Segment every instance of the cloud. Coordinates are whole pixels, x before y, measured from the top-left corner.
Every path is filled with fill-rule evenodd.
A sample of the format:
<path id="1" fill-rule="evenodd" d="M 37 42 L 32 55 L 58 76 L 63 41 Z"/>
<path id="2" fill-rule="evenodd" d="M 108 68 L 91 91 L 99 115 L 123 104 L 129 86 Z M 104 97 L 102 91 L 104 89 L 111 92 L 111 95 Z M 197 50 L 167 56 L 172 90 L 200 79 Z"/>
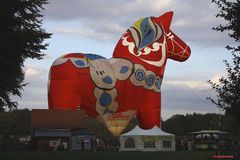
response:
<path id="1" fill-rule="evenodd" d="M 47 90 L 46 83 L 41 83 L 41 82 L 40 78 L 39 80 L 34 80 L 38 83 L 32 83 L 33 81 L 27 81 L 30 82 L 25 88 L 24 86 L 24 91 L 21 98 L 17 97 L 12 98 L 17 101 L 19 105 L 18 108 L 22 109 L 23 108 L 35 109 L 46 108 L 48 107 L 47 102 L 48 104 L 47 97 Z M 42 85 L 39 85 L 40 84 Z"/>
<path id="2" fill-rule="evenodd" d="M 197 79 L 191 78 L 193 79 L 186 80 L 186 76 L 185 79 L 180 76 L 175 76 L 174 79 L 170 77 L 163 82 L 162 87 L 162 115 L 163 119 L 169 118 L 170 117 L 175 114 L 179 114 L 194 113 L 194 112 L 199 113 L 206 113 L 211 112 L 215 113 L 219 111 L 218 110 L 217 107 L 208 100 L 205 98 L 210 97 L 216 98 L 216 93 L 212 91 L 211 86 L 205 81 Z M 212 80 L 217 79 L 218 75 L 220 74 L 216 74 L 210 79 Z"/>
<path id="3" fill-rule="evenodd" d="M 85 26 L 82 25 L 84 24 L 78 24 L 78 26 L 72 26 L 66 27 L 64 26 L 56 27 L 50 30 L 50 32 L 62 34 L 67 35 L 75 36 L 77 35 L 82 36 L 87 38 L 92 39 L 96 41 L 110 41 L 110 40 L 118 38 L 116 33 L 122 33 L 124 32 L 124 28 L 116 23 L 112 23 L 112 22 L 106 20 L 106 22 L 99 22 L 97 19 L 96 21 L 92 21 L 86 22 Z M 102 25 L 98 25 L 101 23 L 103 23 Z M 97 31 L 100 30 L 101 30 L 101 32 Z M 98 28 L 95 27 L 98 26 Z M 118 36 L 120 36 L 119 34 Z"/>
<path id="4" fill-rule="evenodd" d="M 209 80 L 212 82 L 218 84 L 220 84 L 219 79 L 223 76 L 225 75 L 221 73 L 217 73 L 219 74 L 214 74 L 214 76 Z"/>
<path id="5" fill-rule="evenodd" d="M 25 77 L 30 77 L 39 75 L 40 73 L 39 69 L 34 68 L 29 66 L 26 66 L 24 70 L 25 73 Z"/>
<path id="6" fill-rule="evenodd" d="M 48 79 L 47 77 L 48 71 L 42 67 L 41 68 L 36 65 L 32 64 L 28 64 L 24 67 L 25 77 L 24 83 L 27 83 L 27 85 L 23 88 L 22 97 L 12 97 L 13 100 L 17 101 L 19 105 L 18 108 L 22 109 L 23 108 L 27 108 L 31 109 L 36 108 L 47 108 L 47 83 Z"/>
<path id="7" fill-rule="evenodd" d="M 189 88 L 191 87 L 185 87 L 181 85 L 167 85 L 167 84 L 163 87 L 162 92 L 162 108 L 166 110 L 181 110 L 185 113 L 189 111 L 194 112 L 212 112 L 216 111 L 216 107 L 209 101 L 205 98 L 211 96 L 215 93 L 212 93 L 210 89 L 204 89 L 199 86 L 200 87 Z"/>
<path id="8" fill-rule="evenodd" d="M 125 2 L 125 3 L 121 0 L 116 0 L 112 1 L 108 0 L 80 0 L 82 1 L 77 0 L 73 0 L 67 1 L 63 0 L 53 1 L 55 0 L 50 0 L 48 5 L 44 8 L 46 9 L 45 14 L 49 19 L 56 20 L 71 20 L 75 19 L 82 20 L 93 19 L 91 20 L 102 19 L 112 19 L 123 21 L 137 15 L 140 16 L 145 14 L 154 13 L 165 8 L 169 7 L 174 1 L 170 0 L 169 1 L 161 0 L 134 0 Z"/>
<path id="9" fill-rule="evenodd" d="M 179 87 L 192 89 L 203 90 L 209 89 L 209 85 L 205 82 L 199 81 L 187 80 L 183 81 L 185 80 L 169 80 L 171 81 L 166 81 L 165 84 L 168 85 L 173 86 L 177 86 Z"/>
<path id="10" fill-rule="evenodd" d="M 142 17 L 151 16 L 158 16 L 167 11 L 173 10 L 175 13 L 172 24 L 172 30 L 181 36 L 185 41 L 204 46 L 225 45 L 231 42 L 221 33 L 216 32 L 212 30 L 212 27 L 216 26 L 221 23 L 225 23 L 221 20 L 216 18 L 215 16 L 218 11 L 217 7 L 208 0 L 200 0 L 196 2 L 191 0 L 181 0 L 177 1 L 169 0 L 135 0 L 124 2 L 121 0 L 116 0 L 112 1 L 108 0 L 72 0 L 68 1 L 62 0 L 54 1 L 56 0 L 50 0 L 48 5 L 46 5 L 44 15 L 45 20 L 54 23 L 57 21 L 63 22 L 69 25 L 60 26 L 56 26 L 53 33 L 75 34 L 96 40 L 102 39 L 112 41 L 120 37 L 126 29 L 138 19 Z M 79 25 L 73 28 L 71 24 L 73 21 Z"/>

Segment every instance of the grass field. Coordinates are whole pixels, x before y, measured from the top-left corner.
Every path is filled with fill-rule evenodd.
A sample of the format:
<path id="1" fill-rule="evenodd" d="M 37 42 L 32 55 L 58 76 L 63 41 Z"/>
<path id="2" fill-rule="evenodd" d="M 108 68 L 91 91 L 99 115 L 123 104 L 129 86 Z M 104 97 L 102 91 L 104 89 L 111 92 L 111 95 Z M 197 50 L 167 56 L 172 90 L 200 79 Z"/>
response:
<path id="1" fill-rule="evenodd" d="M 25 151 L 1 151 L 0 154 L 0 159 L 3 160 L 211 160 L 211 156 L 215 153 L 206 151 L 202 152 L 179 152 L 181 151 L 175 152 L 69 152 L 53 152 L 55 151 L 49 152 Z"/>

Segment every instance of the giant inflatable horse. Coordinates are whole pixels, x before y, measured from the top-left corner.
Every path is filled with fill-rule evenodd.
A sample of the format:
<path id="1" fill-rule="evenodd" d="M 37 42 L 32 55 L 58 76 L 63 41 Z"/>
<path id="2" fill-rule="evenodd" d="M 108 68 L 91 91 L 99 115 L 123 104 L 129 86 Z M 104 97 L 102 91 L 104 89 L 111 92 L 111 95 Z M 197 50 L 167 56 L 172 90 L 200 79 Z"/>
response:
<path id="1" fill-rule="evenodd" d="M 99 55 L 76 53 L 67 54 L 57 59 L 53 64 L 50 70 L 49 77 L 48 99 L 49 105 L 49 109 L 71 109 L 75 110 L 79 108 L 86 111 L 87 115 L 98 118 L 108 127 L 110 131 L 114 132 L 112 128 L 121 128 L 114 134 L 120 134 L 131 118 L 136 114 L 140 127 L 144 129 L 150 129 L 155 126 L 161 127 L 160 121 L 161 109 L 161 86 L 167 59 L 172 59 L 178 61 L 185 61 L 190 55 L 190 48 L 178 37 L 169 29 L 173 14 L 173 12 L 169 12 L 159 17 L 148 17 L 140 19 L 129 28 L 120 39 L 116 46 L 113 54 L 113 58 L 107 59 Z"/>

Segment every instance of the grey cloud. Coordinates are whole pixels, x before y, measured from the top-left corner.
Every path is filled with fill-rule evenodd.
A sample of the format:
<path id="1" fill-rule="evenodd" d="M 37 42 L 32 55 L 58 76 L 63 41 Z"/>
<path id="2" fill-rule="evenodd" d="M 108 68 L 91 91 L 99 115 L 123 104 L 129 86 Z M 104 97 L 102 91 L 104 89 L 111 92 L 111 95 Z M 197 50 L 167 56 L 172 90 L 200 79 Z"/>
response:
<path id="1" fill-rule="evenodd" d="M 162 107 L 163 105 L 165 109 L 176 110 L 176 109 L 181 110 L 191 110 L 197 112 L 211 112 L 216 111 L 216 106 L 206 99 L 206 97 L 213 96 L 214 96 L 214 92 L 213 94 L 210 90 L 211 89 L 186 88 L 188 87 L 177 85 L 179 86 L 174 85 L 174 86 L 166 84 L 163 89 L 162 92 L 162 96 L 163 102 Z"/>
<path id="2" fill-rule="evenodd" d="M 19 105 L 18 108 L 24 108 L 35 109 L 46 108 L 48 107 L 47 103 L 47 90 L 46 88 L 47 84 L 44 85 L 46 86 L 42 86 L 40 87 L 36 84 L 30 83 L 32 84 L 30 84 L 24 88 L 24 91 L 22 95 L 22 98 L 16 97 L 12 98 L 17 101 Z M 40 81 L 38 81 L 38 84 L 43 83 Z"/>
<path id="3" fill-rule="evenodd" d="M 134 17 L 142 16 L 146 14 L 147 15 L 155 13 L 156 9 L 156 5 L 155 4 L 160 2 L 164 3 L 164 1 L 152 0 L 147 1 L 145 0 L 135 0 L 124 2 L 121 0 L 116 0 L 112 1 L 108 0 L 68 0 L 70 1 L 62 0 L 54 1 L 56 0 L 50 0 L 48 6 L 47 4 L 45 8 L 45 12 L 46 18 L 48 18 L 54 20 L 68 20 L 77 19 L 84 20 L 88 19 L 95 20 L 99 18 L 102 19 L 110 19 L 114 21 L 122 21 L 120 22 L 127 21 Z M 158 12 L 157 15 L 159 14 Z"/>
<path id="4" fill-rule="evenodd" d="M 87 30 L 89 30 L 109 40 L 113 40 L 117 39 L 119 35 L 123 34 L 123 31 L 126 29 L 140 17 L 151 16 L 157 16 L 167 11 L 173 10 L 175 13 L 171 29 L 186 41 L 200 45 L 206 45 L 210 46 L 217 45 L 224 45 L 230 41 L 220 33 L 215 32 L 211 28 L 222 22 L 214 16 L 217 12 L 217 7 L 212 4 L 210 0 L 203 0 L 197 1 L 185 0 L 175 1 L 171 0 L 167 1 L 163 0 L 135 0 L 123 2 L 122 0 L 116 0 L 112 1 L 108 0 L 71 0 L 67 1 L 63 0 L 50 0 L 50 4 L 46 5 L 46 9 L 44 13 L 46 21 L 63 21 L 67 23 L 74 21 L 79 22 L 81 32 L 76 32 L 80 35 L 89 38 L 94 39 L 98 36 L 89 36 Z M 69 27 L 71 30 L 71 26 L 69 23 Z M 84 30 L 86 34 L 83 34 Z M 68 34 L 70 33 L 64 32 Z"/>
<path id="5" fill-rule="evenodd" d="M 24 83 L 28 83 L 28 85 L 23 88 L 22 97 L 17 97 L 13 96 L 12 99 L 18 102 L 19 106 L 17 107 L 21 109 L 23 108 L 36 109 L 43 108 L 47 108 L 47 89 L 48 75 L 48 71 L 47 69 L 43 69 L 44 67 L 41 68 L 29 66 L 26 66 L 24 69 L 26 72 L 27 68 L 32 68 L 32 70 L 36 70 L 40 71 L 36 73 L 32 72 L 34 74 L 27 74 L 25 71 L 25 78 Z"/>

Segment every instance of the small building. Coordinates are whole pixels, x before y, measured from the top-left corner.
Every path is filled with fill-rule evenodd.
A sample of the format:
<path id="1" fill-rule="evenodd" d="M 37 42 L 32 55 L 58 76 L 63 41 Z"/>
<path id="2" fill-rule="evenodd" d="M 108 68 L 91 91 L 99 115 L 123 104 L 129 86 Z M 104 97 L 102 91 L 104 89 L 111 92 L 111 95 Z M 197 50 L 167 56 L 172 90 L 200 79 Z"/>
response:
<path id="1" fill-rule="evenodd" d="M 37 109 L 33 109 L 31 115 L 31 120 L 32 140 L 33 148 L 37 150 L 96 150 L 95 143 L 96 136 L 86 128 L 85 123 L 87 118 L 85 112 L 78 110 L 51 110 Z"/>
<path id="2" fill-rule="evenodd" d="M 138 126 L 137 125 L 134 129 L 120 136 L 120 151 L 175 151 L 175 137 L 173 134 L 167 133 L 163 131 L 159 128 L 156 126 L 149 130 L 146 130 L 142 129 Z"/>
<path id="3" fill-rule="evenodd" d="M 71 150 L 74 151 L 80 150 L 85 151 L 89 151 L 96 150 L 96 137 L 92 132 L 88 132 L 90 131 L 86 129 L 80 129 L 82 130 L 77 130 L 73 131 L 75 130 L 72 131 L 71 142 Z"/>
<path id="4" fill-rule="evenodd" d="M 225 143 L 224 140 L 228 135 L 230 133 L 226 132 L 223 132 L 219 130 L 200 130 L 202 131 L 192 132 L 190 133 L 194 135 L 194 142 L 195 140 L 194 148 L 197 150 L 218 150 L 221 145 L 221 143 L 219 145 L 219 142 L 222 142 Z"/>

